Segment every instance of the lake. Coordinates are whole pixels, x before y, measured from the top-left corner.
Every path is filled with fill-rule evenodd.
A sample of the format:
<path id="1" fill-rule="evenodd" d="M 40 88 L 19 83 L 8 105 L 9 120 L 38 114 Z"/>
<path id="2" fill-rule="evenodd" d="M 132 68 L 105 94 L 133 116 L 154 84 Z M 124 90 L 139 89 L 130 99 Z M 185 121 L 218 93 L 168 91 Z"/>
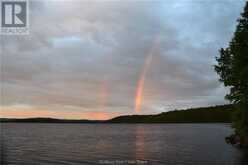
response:
<path id="1" fill-rule="evenodd" d="M 224 138 L 232 132 L 230 125 L 226 124 L 63 124 L 29 123 L 1 123 L 1 164 L 7 164 L 30 165 L 42 164 L 49 165 L 60 165 L 73 164 L 77 165 L 112 164 L 135 164 L 170 165 L 241 165 L 248 164 L 248 157 L 247 152 L 241 150 L 233 147 L 225 143 Z"/>

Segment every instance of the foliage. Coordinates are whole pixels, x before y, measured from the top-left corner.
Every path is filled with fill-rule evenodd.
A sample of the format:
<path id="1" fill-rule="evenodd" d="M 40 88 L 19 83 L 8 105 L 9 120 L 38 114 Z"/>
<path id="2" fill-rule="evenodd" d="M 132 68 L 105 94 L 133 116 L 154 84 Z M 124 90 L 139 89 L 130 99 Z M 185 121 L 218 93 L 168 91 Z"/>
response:
<path id="1" fill-rule="evenodd" d="M 220 75 L 220 81 L 224 83 L 225 86 L 230 87 L 230 93 L 225 97 L 229 100 L 236 105 L 237 109 L 234 119 L 233 127 L 235 128 L 237 133 L 242 134 L 248 134 L 248 2 L 246 2 L 246 5 L 240 19 L 238 19 L 238 24 L 235 31 L 234 36 L 227 48 L 221 48 L 220 53 L 220 57 L 216 58 L 218 63 L 215 67 L 216 72 Z"/>

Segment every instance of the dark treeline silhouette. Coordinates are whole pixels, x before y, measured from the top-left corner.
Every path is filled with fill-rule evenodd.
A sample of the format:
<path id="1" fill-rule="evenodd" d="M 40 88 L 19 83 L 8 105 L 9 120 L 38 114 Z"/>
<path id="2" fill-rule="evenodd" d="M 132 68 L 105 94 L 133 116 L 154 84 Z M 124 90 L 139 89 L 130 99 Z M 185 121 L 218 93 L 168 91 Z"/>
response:
<path id="1" fill-rule="evenodd" d="M 219 106 L 199 108 L 198 108 L 183 110 L 178 110 L 160 113 L 161 114 L 151 115 L 135 115 L 121 116 L 108 120 L 101 120 L 103 121 L 97 120 L 68 120 L 64 119 L 42 118 L 38 118 L 18 119 L 10 119 L 2 118 L 1 117 L 0 122 L 12 122 L 35 123 L 205 123 L 203 122 L 214 123 L 218 122 L 225 123 L 230 123 L 232 119 L 231 118 L 231 114 L 232 114 L 234 110 L 233 105 L 223 105 Z"/>
<path id="2" fill-rule="evenodd" d="M 178 110 L 166 112 L 160 113 L 162 114 L 152 115 L 136 115 L 122 116 L 114 118 L 108 121 L 108 122 L 115 123 L 206 123 L 204 122 L 210 123 L 214 123 L 218 122 L 225 123 L 230 123 L 232 119 L 231 120 L 231 115 L 233 112 L 233 105 L 223 105 L 219 106 L 199 108 L 198 108 L 183 110 Z"/>
<path id="3" fill-rule="evenodd" d="M 173 111 L 165 112 L 155 115 L 139 115 L 121 116 L 108 120 L 73 120 L 60 119 L 46 118 L 38 118 L 16 119 L 10 119 L 2 118 L 1 117 L 0 122 L 14 122 L 37 123 L 194 123 L 215 122 L 230 123 L 232 119 L 231 120 L 231 115 L 233 112 L 233 105 L 223 105 L 219 106 L 201 108 L 197 108 L 184 110 L 177 110 Z"/>

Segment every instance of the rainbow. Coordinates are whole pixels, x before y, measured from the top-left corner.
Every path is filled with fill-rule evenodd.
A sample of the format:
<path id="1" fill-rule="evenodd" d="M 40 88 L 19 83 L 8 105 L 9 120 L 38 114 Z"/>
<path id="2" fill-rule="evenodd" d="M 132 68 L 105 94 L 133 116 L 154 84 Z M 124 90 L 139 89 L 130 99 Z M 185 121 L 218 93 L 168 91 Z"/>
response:
<path id="1" fill-rule="evenodd" d="M 143 96 L 145 83 L 146 75 L 151 65 L 154 53 L 154 52 L 156 49 L 157 48 L 159 39 L 157 38 L 145 60 L 142 71 L 139 78 L 137 85 L 135 99 L 135 113 L 140 113 L 143 100 Z"/>

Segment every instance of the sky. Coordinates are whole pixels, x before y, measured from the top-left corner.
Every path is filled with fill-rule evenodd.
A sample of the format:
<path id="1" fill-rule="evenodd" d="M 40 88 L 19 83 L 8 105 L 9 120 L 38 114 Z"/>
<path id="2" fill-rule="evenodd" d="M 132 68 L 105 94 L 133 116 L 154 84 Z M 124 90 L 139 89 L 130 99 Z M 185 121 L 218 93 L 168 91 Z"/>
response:
<path id="1" fill-rule="evenodd" d="M 244 0 L 184 0 L 144 1 L 140 0 L 132 1 L 117 1 L 51 0 L 30 0 L 29 12 L 30 22 L 30 35 L 16 36 L 0 36 L 1 77 L 0 82 L 1 90 L 0 117 L 22 118 L 33 117 L 48 117 L 68 119 L 108 119 L 119 115 L 142 114 L 155 114 L 176 109 L 184 109 L 188 108 L 226 104 L 228 103 L 224 98 L 228 91 L 218 80 L 218 76 L 214 70 L 215 58 L 218 54 L 218 50 L 222 47 L 226 47 L 231 39 L 241 13 L 245 4 Z"/>

